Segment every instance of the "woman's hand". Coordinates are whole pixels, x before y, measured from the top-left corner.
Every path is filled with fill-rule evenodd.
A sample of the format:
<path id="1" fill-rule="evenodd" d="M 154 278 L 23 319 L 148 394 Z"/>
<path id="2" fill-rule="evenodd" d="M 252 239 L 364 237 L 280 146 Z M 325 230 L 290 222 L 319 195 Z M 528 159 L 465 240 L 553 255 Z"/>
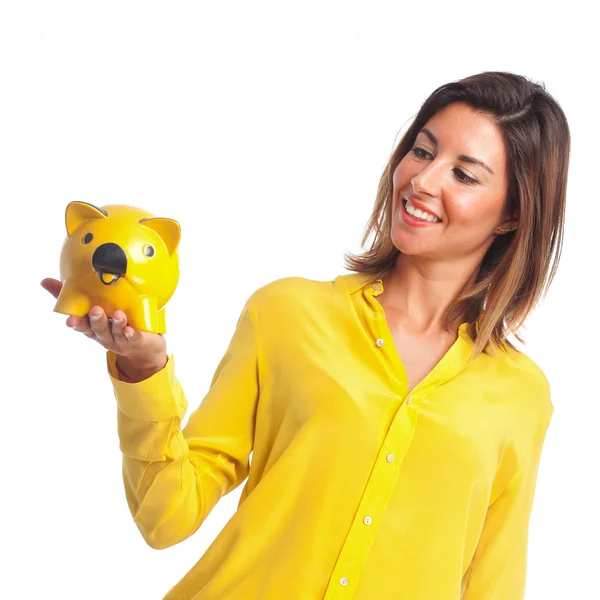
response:
<path id="1" fill-rule="evenodd" d="M 86 316 L 80 317 L 72 315 L 67 318 L 66 325 L 70 327 L 101 344 L 105 349 L 118 354 L 117 365 L 120 371 L 133 381 L 140 381 L 149 377 L 164 368 L 167 361 L 166 342 L 163 335 L 159 334 L 135 330 L 127 324 L 127 317 L 123 311 L 119 310 L 115 311 L 110 319 L 100 306 L 92 306 Z M 62 288 L 62 283 L 58 280 L 46 277 L 41 283 L 42 287 L 57 298 Z"/>

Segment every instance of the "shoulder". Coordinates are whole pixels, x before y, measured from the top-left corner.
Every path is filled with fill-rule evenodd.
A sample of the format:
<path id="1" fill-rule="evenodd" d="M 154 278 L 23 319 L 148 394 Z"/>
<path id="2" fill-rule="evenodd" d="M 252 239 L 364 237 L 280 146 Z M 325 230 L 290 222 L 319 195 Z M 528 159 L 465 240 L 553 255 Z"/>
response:
<path id="1" fill-rule="evenodd" d="M 344 283 L 345 276 L 339 276 L 331 280 L 319 280 L 296 276 L 289 276 L 272 281 L 256 289 L 249 300 L 255 306 L 257 311 L 271 310 L 279 308 L 288 310 L 293 308 L 310 307 L 314 308 L 327 306 L 337 299 L 347 296 L 347 288 Z"/>
<path id="2" fill-rule="evenodd" d="M 270 282 L 255 290 L 248 303 L 264 340 L 270 339 L 270 333 L 277 338 L 283 333 L 300 338 L 327 330 L 331 333 L 335 330 L 342 330 L 348 323 L 348 319 L 352 317 L 352 306 L 347 283 L 344 276 L 338 276 L 330 280 L 317 280 L 304 277 L 293 276 L 278 279 Z"/>
<path id="3" fill-rule="evenodd" d="M 551 387 L 548 378 L 543 370 L 533 359 L 523 352 L 514 348 L 508 348 L 507 352 L 503 355 L 501 369 L 508 384 L 510 393 L 519 400 L 521 415 L 530 417 L 532 427 L 543 428 L 547 426 L 552 416 L 554 409 L 551 396 Z"/>
<path id="4" fill-rule="evenodd" d="M 502 457 L 498 466 L 499 477 L 498 482 L 504 484 L 511 479 L 526 463 L 532 449 L 542 445 L 554 411 L 548 378 L 540 366 L 530 357 L 517 349 L 506 346 L 505 351 L 497 350 L 491 355 L 482 355 L 481 360 L 474 370 L 481 389 L 485 390 L 486 406 L 491 408 L 491 418 L 497 433 Z"/>
<path id="5" fill-rule="evenodd" d="M 507 365 L 514 373 L 520 385 L 524 385 L 531 389 L 540 400 L 541 402 L 550 403 L 550 386 L 549 381 L 545 373 L 542 369 L 533 359 L 523 352 L 509 347 L 506 357 Z"/>
<path id="6" fill-rule="evenodd" d="M 322 292 L 322 290 L 331 286 L 332 281 L 320 281 L 298 276 L 289 276 L 272 281 L 260 287 L 254 292 L 253 297 L 257 303 L 263 302 L 275 299 L 279 299 L 291 296 L 297 296 L 307 294 L 312 294 Z"/>

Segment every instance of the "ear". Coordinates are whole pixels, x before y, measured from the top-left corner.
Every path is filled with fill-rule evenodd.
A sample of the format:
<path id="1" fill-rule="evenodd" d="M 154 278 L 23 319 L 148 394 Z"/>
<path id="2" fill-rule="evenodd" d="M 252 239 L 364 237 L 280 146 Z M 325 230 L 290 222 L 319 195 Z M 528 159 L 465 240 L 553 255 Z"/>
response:
<path id="1" fill-rule="evenodd" d="M 108 218 L 108 213 L 103 209 L 88 203 L 76 201 L 68 203 L 65 214 L 65 220 L 68 237 L 71 237 L 74 231 L 83 223 L 91 219 L 104 218 Z"/>
<path id="2" fill-rule="evenodd" d="M 499 223 L 495 230 L 495 234 L 505 234 L 513 231 L 517 229 L 519 224 L 520 213 L 518 209 L 516 209 L 509 214 L 505 216 L 503 221 Z"/>
<path id="3" fill-rule="evenodd" d="M 165 244 L 170 257 L 176 251 L 180 241 L 181 235 L 181 229 L 179 223 L 172 219 L 166 218 L 155 217 L 151 218 L 143 218 L 138 222 L 158 234 Z"/>

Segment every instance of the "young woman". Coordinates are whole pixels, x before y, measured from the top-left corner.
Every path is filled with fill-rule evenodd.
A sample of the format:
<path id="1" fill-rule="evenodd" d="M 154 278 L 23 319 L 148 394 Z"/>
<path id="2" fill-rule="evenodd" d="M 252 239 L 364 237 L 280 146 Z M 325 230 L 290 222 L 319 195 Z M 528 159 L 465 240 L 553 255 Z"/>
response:
<path id="1" fill-rule="evenodd" d="M 133 330 L 120 310 L 111 319 L 97 306 L 85 318 L 69 317 L 66 324 L 105 346 L 117 403 L 125 486 L 130 510 L 146 542 L 156 549 L 176 544 L 195 532 L 221 497 L 246 480 L 238 510 L 195 566 L 165 597 L 169 600 L 385 600 L 518 600 L 524 596 L 528 531 L 540 454 L 553 410 L 547 380 L 538 366 L 509 342 L 546 291 L 558 263 L 562 241 L 570 135 L 564 113 L 543 87 L 510 73 L 484 73 L 439 87 L 426 101 L 386 165 L 363 242 L 373 239 L 366 253 L 346 256 L 350 272 L 327 282 L 288 277 L 259 288 L 246 302 L 227 352 L 219 364 L 208 393 L 182 430 L 187 404 L 162 336 Z M 57 296 L 61 282 L 45 279 L 42 285 Z"/>

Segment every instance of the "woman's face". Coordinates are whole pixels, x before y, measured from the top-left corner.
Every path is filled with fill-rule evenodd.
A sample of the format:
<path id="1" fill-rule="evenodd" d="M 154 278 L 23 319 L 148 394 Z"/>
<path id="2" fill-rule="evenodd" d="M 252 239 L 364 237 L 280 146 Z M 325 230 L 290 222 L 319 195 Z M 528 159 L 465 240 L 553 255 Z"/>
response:
<path id="1" fill-rule="evenodd" d="M 508 221 L 509 215 L 504 211 L 508 183 L 505 146 L 501 132 L 489 117 L 462 103 L 453 103 L 432 117 L 418 134 L 413 147 L 398 165 L 393 174 L 392 221 L 392 241 L 402 253 L 441 260 L 452 260 L 471 257 L 479 263 L 498 234 L 497 227 L 516 228 L 516 220 Z M 419 210 L 429 213 L 424 216 Z"/>

